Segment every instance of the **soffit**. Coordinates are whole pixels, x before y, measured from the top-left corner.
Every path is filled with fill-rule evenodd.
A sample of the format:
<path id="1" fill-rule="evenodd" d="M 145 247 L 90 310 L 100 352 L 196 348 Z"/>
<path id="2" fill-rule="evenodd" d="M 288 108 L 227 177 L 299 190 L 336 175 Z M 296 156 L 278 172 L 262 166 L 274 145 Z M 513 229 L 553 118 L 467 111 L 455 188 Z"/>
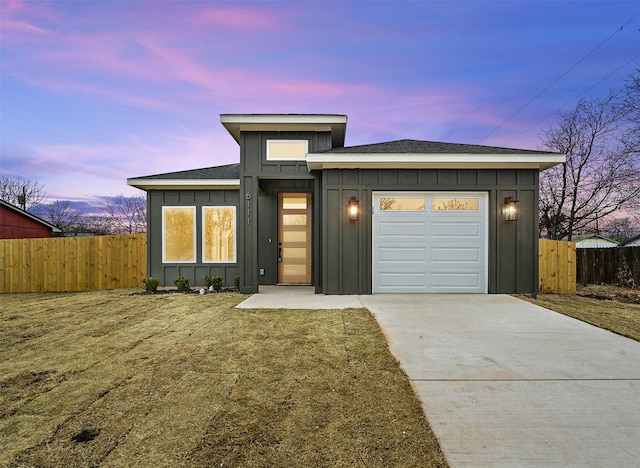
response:
<path id="1" fill-rule="evenodd" d="M 306 131 L 331 132 L 332 138 L 332 147 L 340 147 L 344 146 L 346 130 L 347 116 L 338 114 L 220 114 L 221 123 L 238 143 L 240 142 L 240 132 L 245 131 Z"/>
<path id="2" fill-rule="evenodd" d="M 447 169 L 537 169 L 541 171 L 565 162 L 566 156 L 562 154 L 551 153 L 499 154 L 470 154 L 466 153 L 454 154 L 441 153 L 433 154 L 389 153 L 339 153 L 334 151 L 330 153 L 309 153 L 306 160 L 309 170 L 336 169 L 415 169 L 424 168 Z"/>
<path id="3" fill-rule="evenodd" d="M 138 179 L 128 179 L 127 184 L 145 191 L 150 190 L 239 190 L 240 184 L 240 179 L 150 179 L 140 178 Z"/>

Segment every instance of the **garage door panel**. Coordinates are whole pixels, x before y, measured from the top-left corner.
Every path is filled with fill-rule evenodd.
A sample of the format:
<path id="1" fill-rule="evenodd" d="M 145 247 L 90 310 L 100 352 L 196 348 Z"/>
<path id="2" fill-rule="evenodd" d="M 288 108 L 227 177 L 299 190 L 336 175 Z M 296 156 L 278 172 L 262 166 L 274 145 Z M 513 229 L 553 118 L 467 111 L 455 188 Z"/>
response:
<path id="1" fill-rule="evenodd" d="M 379 262 L 419 262 L 423 263 L 426 259 L 426 249 L 423 247 L 413 248 L 391 247 L 379 247 Z"/>
<path id="2" fill-rule="evenodd" d="M 406 237 L 424 237 L 426 233 L 426 227 L 424 223 L 419 220 L 413 220 L 410 222 L 403 221 L 391 222 L 386 221 L 380 223 L 378 234 L 380 238 L 401 236 Z"/>
<path id="3" fill-rule="evenodd" d="M 481 230 L 481 225 L 480 221 L 472 222 L 445 222 L 447 223 L 433 221 L 431 224 L 431 232 L 433 237 L 466 237 L 479 238 Z"/>
<path id="4" fill-rule="evenodd" d="M 428 292 L 487 293 L 487 220 L 486 193 L 439 193 L 433 192 L 397 193 L 373 193 L 374 216 L 373 221 L 373 293 L 423 293 Z M 418 195 L 426 200 L 426 210 L 380 210 L 380 198 L 416 198 Z M 432 199 L 446 199 L 455 200 L 475 199 L 479 202 L 472 209 L 461 210 L 434 209 Z"/>
<path id="5" fill-rule="evenodd" d="M 481 259 L 481 254 L 480 249 L 476 247 L 472 248 L 441 248 L 435 247 L 431 249 L 431 259 L 434 263 L 438 262 L 451 263 L 456 263 L 460 262 L 468 264 L 469 263 L 478 263 Z"/>
<path id="6" fill-rule="evenodd" d="M 453 273 L 455 272 L 444 273 L 434 272 L 431 276 L 431 283 L 434 288 L 445 288 L 449 289 L 474 288 L 480 286 L 480 278 L 478 273 Z"/>
<path id="7" fill-rule="evenodd" d="M 379 277 L 380 281 L 380 286 L 385 287 L 397 287 L 410 288 L 415 287 L 424 288 L 426 285 L 427 274 L 423 273 L 388 272 L 390 273 L 381 273 Z"/>

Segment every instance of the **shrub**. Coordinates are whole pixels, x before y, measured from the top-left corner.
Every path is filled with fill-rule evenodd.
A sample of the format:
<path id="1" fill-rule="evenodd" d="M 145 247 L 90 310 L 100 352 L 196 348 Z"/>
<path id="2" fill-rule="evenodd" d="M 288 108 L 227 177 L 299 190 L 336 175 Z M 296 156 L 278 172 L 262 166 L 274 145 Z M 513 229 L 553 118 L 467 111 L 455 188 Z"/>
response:
<path id="1" fill-rule="evenodd" d="M 185 276 L 181 276 L 177 278 L 174 282 L 177 288 L 180 292 L 182 292 L 186 293 L 190 291 L 190 278 Z"/>
<path id="2" fill-rule="evenodd" d="M 150 278 L 143 279 L 142 282 L 146 291 L 151 292 L 156 292 L 159 285 L 159 279 L 152 277 L 148 277 Z"/>
<path id="3" fill-rule="evenodd" d="M 236 276 L 234 282 L 235 287 L 238 289 L 239 289 L 240 283 L 240 276 Z"/>
<path id="4" fill-rule="evenodd" d="M 624 261 L 622 266 L 618 268 L 616 276 L 618 286 L 620 286 L 632 289 L 636 289 L 636 284 L 633 273 L 629 265 Z"/>
<path id="5" fill-rule="evenodd" d="M 213 286 L 214 291 L 220 291 L 224 283 L 224 279 L 222 276 L 216 275 L 204 275 L 203 278 L 204 282 L 207 287 Z"/>

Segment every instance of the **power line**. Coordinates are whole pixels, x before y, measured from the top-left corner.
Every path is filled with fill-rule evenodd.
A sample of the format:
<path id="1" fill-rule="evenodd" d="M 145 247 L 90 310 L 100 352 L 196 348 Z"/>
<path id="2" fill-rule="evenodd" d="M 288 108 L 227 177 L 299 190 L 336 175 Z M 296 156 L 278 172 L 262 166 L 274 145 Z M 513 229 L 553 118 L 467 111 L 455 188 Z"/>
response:
<path id="1" fill-rule="evenodd" d="M 552 116 L 561 109 L 566 106 L 573 101 L 579 98 L 622 69 L 640 57 L 639 54 L 602 78 L 594 84 L 585 90 L 581 93 L 569 100 L 557 108 L 552 112 L 536 122 L 515 137 L 510 140 L 507 144 L 509 144 L 520 137 L 525 134 L 538 125 Z"/>
<path id="2" fill-rule="evenodd" d="M 483 141 L 490 137 L 494 133 L 498 130 L 514 117 L 527 107 L 555 84 L 563 78 L 596 51 L 638 17 L 640 16 L 640 13 L 638 13 L 613 33 L 605 39 L 593 49 L 572 66 L 547 86 L 535 96 L 513 113 L 499 125 L 483 138 Z"/>

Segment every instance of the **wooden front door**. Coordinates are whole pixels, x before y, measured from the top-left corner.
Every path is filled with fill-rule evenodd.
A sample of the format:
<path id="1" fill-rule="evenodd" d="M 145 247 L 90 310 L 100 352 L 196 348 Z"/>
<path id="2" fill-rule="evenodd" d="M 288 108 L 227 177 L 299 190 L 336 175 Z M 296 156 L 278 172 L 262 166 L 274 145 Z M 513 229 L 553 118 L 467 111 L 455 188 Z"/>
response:
<path id="1" fill-rule="evenodd" d="M 278 284 L 311 284 L 311 193 L 279 193 L 278 206 Z"/>

